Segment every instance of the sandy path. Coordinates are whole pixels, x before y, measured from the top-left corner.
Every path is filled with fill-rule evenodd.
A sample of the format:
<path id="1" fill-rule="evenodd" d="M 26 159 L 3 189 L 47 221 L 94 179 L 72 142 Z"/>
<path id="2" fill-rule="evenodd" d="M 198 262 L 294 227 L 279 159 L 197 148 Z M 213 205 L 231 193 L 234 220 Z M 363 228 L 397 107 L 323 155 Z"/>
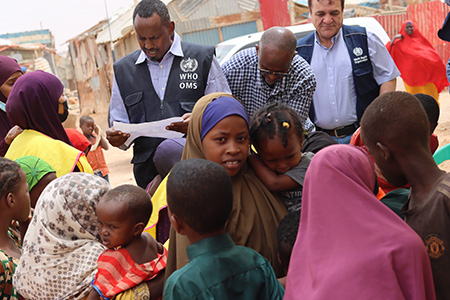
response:
<path id="1" fill-rule="evenodd" d="M 450 143 L 450 95 L 447 88 L 444 91 L 440 93 L 440 100 L 439 98 L 440 106 L 440 115 L 438 125 L 435 131 L 439 138 L 439 147 L 443 146 Z M 444 162 L 440 164 L 440 168 L 450 173 L 450 160 Z"/>
<path id="2" fill-rule="evenodd" d="M 111 186 L 114 187 L 124 184 L 131 184 L 136 185 L 133 174 L 133 170 L 131 162 L 132 156 L 132 150 L 131 148 L 126 151 L 121 150 L 117 148 L 111 146 L 108 151 L 104 151 L 105 157 L 108 167 L 110 171 L 109 178 Z"/>

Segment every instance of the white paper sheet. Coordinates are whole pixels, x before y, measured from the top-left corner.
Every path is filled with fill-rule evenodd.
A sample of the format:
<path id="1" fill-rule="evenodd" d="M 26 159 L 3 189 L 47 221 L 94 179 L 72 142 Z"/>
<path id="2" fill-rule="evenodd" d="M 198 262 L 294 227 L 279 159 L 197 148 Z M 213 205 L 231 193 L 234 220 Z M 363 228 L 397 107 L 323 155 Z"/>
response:
<path id="1" fill-rule="evenodd" d="M 183 121 L 182 117 L 174 117 L 158 121 L 141 123 L 137 124 L 130 124 L 113 121 L 113 125 L 114 129 L 130 134 L 130 136 L 125 143 L 128 148 L 133 141 L 133 140 L 139 137 L 143 136 L 147 137 L 170 138 L 178 138 L 183 136 L 185 134 L 170 130 L 166 130 L 166 126 L 170 125 L 171 123 Z"/>

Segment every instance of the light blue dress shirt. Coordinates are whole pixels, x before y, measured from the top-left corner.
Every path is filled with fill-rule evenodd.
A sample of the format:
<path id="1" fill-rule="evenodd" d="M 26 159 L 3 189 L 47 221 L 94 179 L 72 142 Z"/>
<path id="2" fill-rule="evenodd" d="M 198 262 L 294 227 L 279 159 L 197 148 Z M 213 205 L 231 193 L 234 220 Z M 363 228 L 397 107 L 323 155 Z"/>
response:
<path id="1" fill-rule="evenodd" d="M 320 42 L 317 32 L 315 34 L 315 40 L 313 53 L 311 61 L 311 66 L 315 74 L 317 82 L 317 86 L 313 98 L 316 120 L 313 120 L 315 124 L 324 129 L 333 129 L 355 123 L 357 121 L 356 108 L 356 95 L 353 78 L 351 61 L 349 57 L 348 50 L 344 40 L 341 27 L 341 30 L 332 39 L 332 44 L 330 48 L 324 47 Z M 400 73 L 385 46 L 375 33 L 367 31 L 369 54 L 373 70 L 373 75 L 376 82 L 380 85 L 399 76 Z"/>
<path id="2" fill-rule="evenodd" d="M 181 46 L 181 41 L 178 34 L 174 32 L 174 39 L 171 46 L 160 62 L 149 60 L 142 50 L 135 64 L 143 63 L 146 60 L 151 76 L 152 83 L 159 98 L 163 99 L 174 56 L 184 57 L 184 56 Z M 214 55 L 208 77 L 205 93 L 206 94 L 217 92 L 222 92 L 231 93 L 228 83 L 215 56 Z M 130 123 L 116 80 L 115 75 L 114 77 L 110 105 L 110 126 L 112 127 L 113 122 L 117 121 L 125 123 Z"/>

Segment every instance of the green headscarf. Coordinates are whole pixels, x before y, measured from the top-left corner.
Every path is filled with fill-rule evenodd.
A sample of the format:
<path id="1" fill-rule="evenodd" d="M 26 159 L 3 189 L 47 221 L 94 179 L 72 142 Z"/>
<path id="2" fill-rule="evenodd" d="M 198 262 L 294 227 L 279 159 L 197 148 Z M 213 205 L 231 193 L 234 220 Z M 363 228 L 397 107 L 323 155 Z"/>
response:
<path id="1" fill-rule="evenodd" d="M 24 156 L 15 160 L 22 168 L 26 175 L 28 186 L 28 191 L 31 191 L 34 186 L 47 174 L 56 172 L 49 164 L 40 158 L 33 156 Z"/>

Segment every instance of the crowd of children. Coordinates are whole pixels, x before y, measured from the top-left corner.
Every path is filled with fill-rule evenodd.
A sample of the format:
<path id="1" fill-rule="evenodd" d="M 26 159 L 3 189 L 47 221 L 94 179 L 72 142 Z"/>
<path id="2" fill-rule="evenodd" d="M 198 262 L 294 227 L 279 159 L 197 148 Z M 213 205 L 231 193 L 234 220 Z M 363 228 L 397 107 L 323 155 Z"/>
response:
<path id="1" fill-rule="evenodd" d="M 187 121 L 187 137 L 166 140 L 151 154 L 158 174 L 145 190 L 135 185 L 121 185 L 111 189 L 108 170 L 103 151 L 109 148 L 108 142 L 92 117 L 84 115 L 79 118 L 79 128 L 64 129 L 62 124 L 68 113 L 62 84 L 56 76 L 42 71 L 23 74 L 15 60 L 0 56 L 0 266 L 0 299 L 81 299 L 168 299 L 398 299 L 419 300 L 450 299 L 450 175 L 438 167 L 432 156 L 439 144 L 435 131 L 440 112 L 438 103 L 432 96 L 402 92 L 386 92 L 375 99 L 364 112 L 350 145 L 339 145 L 325 132 L 305 132 L 298 114 L 286 104 L 275 101 L 262 107 L 250 118 L 242 102 L 231 94 L 219 92 L 206 95 L 197 100 Z M 271 76 L 287 74 L 259 69 Z"/>
<path id="2" fill-rule="evenodd" d="M 61 176 L 43 159 L 33 156 L 23 156 L 14 161 L 0 157 L 0 211 L 2 227 L 0 242 L 2 293 L 9 295 L 7 299 L 139 299 L 232 299 L 325 299 L 353 299 L 366 294 L 368 298 L 409 299 L 450 299 L 448 284 L 450 261 L 447 254 L 450 186 L 449 175 L 440 169 L 433 160 L 430 136 L 437 124 L 439 108 L 425 96 L 391 91 L 378 97 L 367 109 L 362 118 L 360 131 L 355 134 L 363 147 L 344 145 L 329 146 L 315 153 L 303 152 L 303 130 L 295 112 L 278 102 L 264 106 L 250 121 L 242 104 L 229 94 L 217 93 L 202 97 L 194 107 L 182 158 L 162 181 L 152 199 L 145 189 L 131 185 L 122 185 L 111 190 L 103 174 L 71 173 Z M 409 196 L 398 214 L 403 215 L 404 221 L 375 196 L 378 192 L 377 175 L 395 187 L 411 186 Z M 151 215 L 160 212 L 160 207 L 152 207 L 152 203 L 167 206 L 167 219 L 172 224 L 168 249 L 146 232 Z M 108 148 L 90 116 L 80 118 L 81 134 L 89 144 L 88 150 Z M 254 153 L 249 155 L 251 144 Z M 272 195 L 279 195 L 282 202 Z"/>

